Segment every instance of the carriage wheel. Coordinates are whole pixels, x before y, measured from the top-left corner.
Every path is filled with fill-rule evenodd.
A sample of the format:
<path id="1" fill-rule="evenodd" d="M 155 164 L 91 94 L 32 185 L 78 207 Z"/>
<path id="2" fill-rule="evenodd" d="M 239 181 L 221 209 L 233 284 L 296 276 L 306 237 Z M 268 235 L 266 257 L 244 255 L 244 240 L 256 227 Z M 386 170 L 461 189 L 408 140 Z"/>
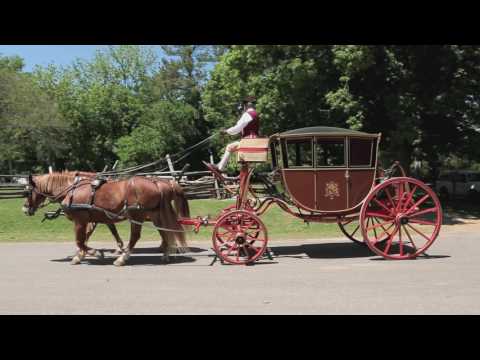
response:
<path id="1" fill-rule="evenodd" d="M 217 255 L 224 261 L 233 264 L 245 264 L 252 263 L 261 257 L 264 253 L 267 246 L 268 236 L 266 228 L 260 218 L 253 213 L 243 210 L 234 210 L 224 214 L 218 219 L 214 228 L 212 237 L 214 249 Z"/>
<path id="2" fill-rule="evenodd" d="M 365 200 L 360 213 L 360 221 L 362 233 L 365 242 L 372 251 L 377 254 L 389 259 L 409 259 L 414 258 L 426 251 L 437 237 L 439 233 L 442 221 L 442 211 L 440 203 L 435 193 L 421 181 L 411 178 L 401 177 L 387 180 L 374 188 Z M 381 241 L 385 235 L 389 237 L 386 242 Z M 372 223 L 375 218 L 381 222 Z"/>
<path id="3" fill-rule="evenodd" d="M 341 217 L 337 218 L 337 223 L 340 229 L 345 236 L 352 241 L 357 244 L 364 246 L 365 244 L 360 226 L 359 216 L 354 216 L 356 217 L 344 218 Z M 368 226 L 379 223 L 381 221 L 376 217 L 372 217 L 368 219 Z M 385 234 L 382 238 L 377 241 L 381 242 L 388 241 L 389 235 Z"/>

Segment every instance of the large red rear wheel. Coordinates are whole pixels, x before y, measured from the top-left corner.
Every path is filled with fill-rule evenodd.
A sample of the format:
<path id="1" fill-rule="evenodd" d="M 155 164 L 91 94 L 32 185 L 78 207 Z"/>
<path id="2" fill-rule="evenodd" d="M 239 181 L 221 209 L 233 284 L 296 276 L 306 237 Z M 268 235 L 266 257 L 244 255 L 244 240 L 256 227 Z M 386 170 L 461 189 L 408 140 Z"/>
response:
<path id="1" fill-rule="evenodd" d="M 360 212 L 360 223 L 364 241 L 373 252 L 388 259 L 409 259 L 414 258 L 423 253 L 430 247 L 439 234 L 442 222 L 442 208 L 437 196 L 432 189 L 419 180 L 406 177 L 390 179 L 376 186 L 366 198 Z M 387 241 L 382 241 L 386 235 L 388 237 Z"/>
<path id="2" fill-rule="evenodd" d="M 245 264 L 252 263 L 261 257 L 264 253 L 267 247 L 268 237 L 267 231 L 265 226 L 258 216 L 251 212 L 243 210 L 234 210 L 225 213 L 219 217 L 214 228 L 212 237 L 214 250 L 219 257 L 224 261 L 231 264 Z"/>

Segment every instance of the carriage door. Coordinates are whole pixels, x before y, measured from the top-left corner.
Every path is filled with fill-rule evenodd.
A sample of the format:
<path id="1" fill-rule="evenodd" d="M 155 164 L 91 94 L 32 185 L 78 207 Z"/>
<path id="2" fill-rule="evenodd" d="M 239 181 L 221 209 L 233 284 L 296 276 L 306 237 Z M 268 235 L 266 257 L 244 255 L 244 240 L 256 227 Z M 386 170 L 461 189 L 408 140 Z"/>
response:
<path id="1" fill-rule="evenodd" d="M 316 209 L 323 211 L 337 211 L 346 209 L 348 204 L 347 176 L 346 147 L 346 138 L 315 138 L 315 191 Z"/>
<path id="2" fill-rule="evenodd" d="M 287 155 L 284 158 L 284 164 L 288 166 L 283 169 L 283 174 L 290 196 L 305 209 L 315 210 L 315 173 L 313 163 L 313 137 L 308 137 L 304 138 L 289 138 L 285 140 L 283 153 Z"/>
<path id="3" fill-rule="evenodd" d="M 372 188 L 375 178 L 376 146 L 376 139 L 351 137 L 349 140 L 349 181 L 348 186 L 349 208 L 355 207 L 361 204 Z"/>

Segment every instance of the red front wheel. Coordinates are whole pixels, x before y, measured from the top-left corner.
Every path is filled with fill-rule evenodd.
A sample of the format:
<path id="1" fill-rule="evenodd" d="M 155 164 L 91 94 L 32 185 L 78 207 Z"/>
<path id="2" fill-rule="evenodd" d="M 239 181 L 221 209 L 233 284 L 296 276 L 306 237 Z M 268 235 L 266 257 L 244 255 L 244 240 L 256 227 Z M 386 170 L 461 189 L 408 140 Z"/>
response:
<path id="1" fill-rule="evenodd" d="M 214 250 L 219 257 L 224 261 L 231 264 L 245 264 L 252 263 L 261 257 L 264 253 L 267 246 L 268 236 L 267 231 L 265 226 L 258 216 L 251 212 L 243 210 L 234 210 L 226 213 L 219 217 L 214 228 L 212 237 Z"/>
<path id="2" fill-rule="evenodd" d="M 430 247 L 439 234 L 442 222 L 442 208 L 437 196 L 432 189 L 419 180 L 405 177 L 390 179 L 376 186 L 366 198 L 360 213 L 360 223 L 364 241 L 373 252 L 388 259 L 409 259 L 414 258 L 423 253 Z M 388 241 L 382 241 L 386 235 Z"/>

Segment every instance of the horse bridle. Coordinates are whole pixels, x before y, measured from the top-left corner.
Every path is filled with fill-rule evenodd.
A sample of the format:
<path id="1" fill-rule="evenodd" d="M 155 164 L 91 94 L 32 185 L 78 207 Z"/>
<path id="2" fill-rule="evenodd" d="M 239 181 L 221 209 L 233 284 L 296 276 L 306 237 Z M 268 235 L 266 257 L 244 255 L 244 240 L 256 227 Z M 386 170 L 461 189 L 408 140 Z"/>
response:
<path id="1" fill-rule="evenodd" d="M 75 187 L 83 180 L 89 180 L 89 179 L 77 176 L 76 175 L 74 182 L 61 191 L 61 192 L 54 196 L 44 193 L 36 189 L 36 186 L 34 186 L 30 184 L 26 185 L 24 192 L 25 192 L 27 198 L 31 198 L 32 194 L 35 193 L 39 195 L 44 196 L 47 200 L 48 198 L 48 202 L 42 204 L 35 209 L 36 210 L 42 209 L 43 208 L 53 203 L 56 203 L 61 196 L 71 190 Z"/>

